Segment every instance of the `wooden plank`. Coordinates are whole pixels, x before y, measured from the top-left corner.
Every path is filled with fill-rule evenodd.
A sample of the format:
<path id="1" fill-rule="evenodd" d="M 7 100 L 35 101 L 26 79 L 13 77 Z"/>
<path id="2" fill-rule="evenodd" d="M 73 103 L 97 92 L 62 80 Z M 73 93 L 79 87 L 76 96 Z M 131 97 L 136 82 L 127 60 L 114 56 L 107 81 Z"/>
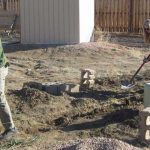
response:
<path id="1" fill-rule="evenodd" d="M 109 32 L 111 32 L 112 24 L 111 20 L 112 22 L 111 14 L 111 10 L 112 0 L 110 0 L 109 3 L 108 13 L 109 25 Z"/>
<path id="2" fill-rule="evenodd" d="M 108 32 L 109 23 L 108 18 L 108 10 L 109 0 L 105 0 L 105 31 Z"/>
<path id="3" fill-rule="evenodd" d="M 121 27 L 122 18 L 121 7 L 122 0 L 119 0 L 118 3 L 119 3 L 118 6 L 118 10 L 119 16 L 118 14 L 119 17 L 118 26 L 118 30 L 120 33 L 122 28 Z"/>
<path id="4" fill-rule="evenodd" d="M 119 18 L 120 20 L 119 15 L 119 0 L 116 0 L 116 7 L 117 5 L 116 10 L 116 30 L 118 33 L 119 29 Z"/>
<path id="5" fill-rule="evenodd" d="M 115 11 L 115 19 L 114 28 L 116 32 L 117 30 L 117 1 L 116 0 L 114 2 L 115 6 L 114 9 L 115 7 L 114 13 Z"/>
<path id="6" fill-rule="evenodd" d="M 104 12 L 103 11 L 104 7 L 103 9 L 103 4 L 104 0 L 102 0 L 100 4 L 99 2 L 100 8 L 99 12 L 100 20 L 99 22 L 100 26 L 100 30 L 103 30 L 103 14 Z"/>
<path id="7" fill-rule="evenodd" d="M 101 21 L 100 22 L 100 26 L 101 30 L 103 30 L 103 26 L 104 22 L 103 20 L 104 16 L 103 18 L 104 13 L 103 15 L 104 11 L 103 13 L 104 5 L 103 7 L 104 3 L 103 5 L 104 1 L 105 0 L 102 0 L 100 5 L 101 5 L 100 9 L 99 13 L 100 12 Z"/>
<path id="8" fill-rule="evenodd" d="M 122 31 L 123 33 L 125 28 L 124 23 L 124 18 L 125 14 L 124 7 L 125 0 L 122 0 L 121 9 L 122 14 L 121 18 L 122 17 L 121 23 L 122 29 Z"/>
<path id="9" fill-rule="evenodd" d="M 102 29 L 104 32 L 105 28 L 105 0 L 102 0 Z"/>
<path id="10" fill-rule="evenodd" d="M 136 9 L 135 8 L 136 4 L 135 6 L 136 0 L 133 0 L 133 18 L 132 22 L 133 26 L 133 32 L 135 32 L 136 22 L 136 17 L 135 19 Z"/>
<path id="11" fill-rule="evenodd" d="M 145 19 L 148 19 L 149 17 L 149 7 L 150 3 L 149 5 L 149 0 L 146 0 L 146 15 Z"/>
<path id="12" fill-rule="evenodd" d="M 150 4 L 150 0 L 147 0 L 147 15 L 146 19 L 150 18 L 150 6 L 149 8 Z"/>
<path id="13" fill-rule="evenodd" d="M 99 4 L 100 1 L 99 0 L 95 0 L 95 26 L 97 29 L 97 26 L 100 26 L 99 22 L 100 18 L 100 11 L 99 13 L 100 9 L 100 2 Z"/>
<path id="14" fill-rule="evenodd" d="M 115 31 L 114 28 L 115 20 L 114 22 L 115 16 L 115 5 L 114 0 L 112 0 L 112 10 L 111 14 L 113 15 L 111 15 L 112 21 L 112 32 Z"/>
<path id="15" fill-rule="evenodd" d="M 141 28 L 144 16 L 144 12 L 143 9 L 144 1 L 146 0 L 141 0 L 143 1 L 139 0 L 139 7 L 140 5 L 139 10 L 139 16 L 138 14 L 139 19 L 138 32 L 140 33 L 141 32 Z"/>

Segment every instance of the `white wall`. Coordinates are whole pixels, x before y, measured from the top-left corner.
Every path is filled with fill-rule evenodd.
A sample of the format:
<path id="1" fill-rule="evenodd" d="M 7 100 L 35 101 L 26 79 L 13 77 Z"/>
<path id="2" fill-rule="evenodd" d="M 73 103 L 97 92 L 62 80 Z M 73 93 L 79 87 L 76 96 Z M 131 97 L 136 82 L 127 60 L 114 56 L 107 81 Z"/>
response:
<path id="1" fill-rule="evenodd" d="M 79 32 L 78 9 L 78 0 L 21 0 L 21 5 L 20 3 L 21 9 L 21 42 L 25 44 L 59 44 L 78 43 L 79 41 Z"/>
<path id="2" fill-rule="evenodd" d="M 21 43 L 26 44 L 72 44 L 82 42 L 89 42 L 93 30 L 94 22 L 94 0 L 20 0 L 21 18 Z"/>
<path id="3" fill-rule="evenodd" d="M 82 43 L 83 42 L 89 42 L 91 38 L 94 28 L 94 0 L 79 0 L 79 14 L 80 14 L 79 18 L 80 30 L 79 28 L 80 32 L 80 40 L 78 40 Z"/>

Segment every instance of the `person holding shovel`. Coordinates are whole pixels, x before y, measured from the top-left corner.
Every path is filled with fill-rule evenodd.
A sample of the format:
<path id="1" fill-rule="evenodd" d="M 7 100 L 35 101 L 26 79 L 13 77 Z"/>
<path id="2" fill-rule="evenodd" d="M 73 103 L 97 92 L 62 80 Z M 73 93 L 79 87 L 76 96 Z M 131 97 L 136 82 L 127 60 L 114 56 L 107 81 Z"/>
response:
<path id="1" fill-rule="evenodd" d="M 0 38 L 0 118 L 4 128 L 4 132 L 0 134 L 0 140 L 6 139 L 12 137 L 17 131 L 17 130 L 14 124 L 12 117 L 11 111 L 5 96 L 5 79 L 8 73 L 8 68 L 9 64 L 7 59 L 4 53 L 1 40 Z"/>
<path id="2" fill-rule="evenodd" d="M 150 19 L 147 19 L 144 21 L 143 28 L 144 42 L 146 43 L 150 43 Z M 148 57 L 145 56 L 143 60 L 143 63 L 146 63 L 150 61 L 150 55 L 146 56 Z"/>

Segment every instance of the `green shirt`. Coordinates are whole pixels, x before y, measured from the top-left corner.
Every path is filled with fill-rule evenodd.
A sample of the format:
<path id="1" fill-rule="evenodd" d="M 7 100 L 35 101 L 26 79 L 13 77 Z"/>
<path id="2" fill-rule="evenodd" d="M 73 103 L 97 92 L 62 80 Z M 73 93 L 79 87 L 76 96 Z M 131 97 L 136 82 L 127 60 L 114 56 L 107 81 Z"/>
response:
<path id="1" fill-rule="evenodd" d="M 4 66 L 6 64 L 7 60 L 6 55 L 5 57 L 4 51 L 2 45 L 1 38 L 0 40 L 0 68 Z"/>

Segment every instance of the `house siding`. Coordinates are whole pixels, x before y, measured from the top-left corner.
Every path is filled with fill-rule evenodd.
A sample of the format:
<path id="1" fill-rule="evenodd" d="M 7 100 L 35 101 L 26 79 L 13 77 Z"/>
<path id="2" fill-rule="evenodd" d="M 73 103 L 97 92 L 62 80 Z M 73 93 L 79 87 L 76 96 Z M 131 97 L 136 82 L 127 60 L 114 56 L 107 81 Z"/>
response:
<path id="1" fill-rule="evenodd" d="M 80 32 L 79 3 L 80 0 L 22 0 L 20 1 L 21 15 L 21 43 L 26 44 L 70 44 L 79 43 L 80 41 Z M 86 17 L 87 16 L 83 16 L 83 22 Z M 94 23 L 94 19 L 92 22 Z M 84 34 L 83 31 L 82 34 Z M 94 9 L 93 12 L 94 14 Z"/>

